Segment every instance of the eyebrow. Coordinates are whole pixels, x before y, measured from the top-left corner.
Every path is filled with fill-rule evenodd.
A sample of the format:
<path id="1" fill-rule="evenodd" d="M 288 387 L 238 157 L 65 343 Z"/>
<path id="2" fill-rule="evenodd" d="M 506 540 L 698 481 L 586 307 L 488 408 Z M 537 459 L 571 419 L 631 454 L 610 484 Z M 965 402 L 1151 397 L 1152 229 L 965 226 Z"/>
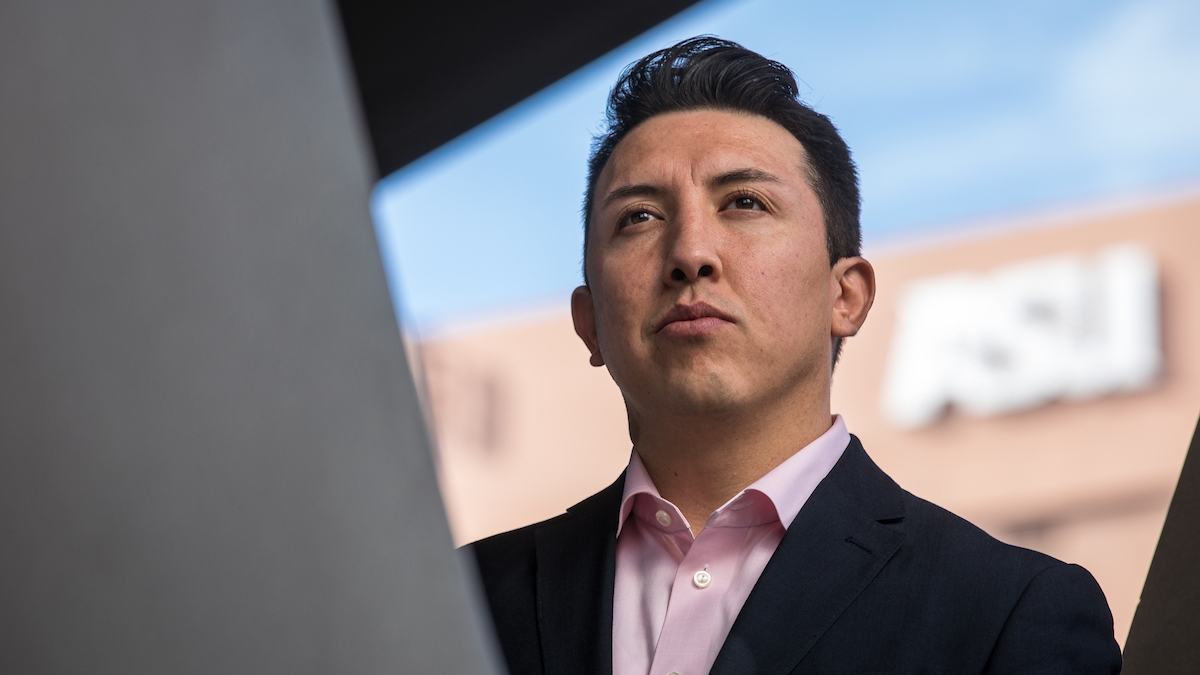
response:
<path id="1" fill-rule="evenodd" d="M 751 168 L 742 168 L 719 174 L 708 181 L 709 187 L 721 187 L 736 183 L 755 182 L 760 182 L 783 183 L 781 179 L 773 174 L 759 169 Z"/>
<path id="2" fill-rule="evenodd" d="M 601 205 L 601 209 L 605 208 L 615 201 L 626 198 L 635 197 L 660 196 L 666 192 L 663 188 L 649 184 L 637 184 L 633 185 L 623 186 L 613 190 L 606 196 Z"/>
<path id="3" fill-rule="evenodd" d="M 773 174 L 759 169 L 749 168 L 743 168 L 726 172 L 713 177 L 708 182 L 709 188 L 723 187 L 735 183 L 758 182 L 782 183 L 783 181 Z M 611 191 L 604 199 L 600 207 L 602 209 L 621 199 L 632 197 L 654 197 L 663 195 L 666 191 L 664 188 L 650 184 L 635 184 L 617 188 Z"/>

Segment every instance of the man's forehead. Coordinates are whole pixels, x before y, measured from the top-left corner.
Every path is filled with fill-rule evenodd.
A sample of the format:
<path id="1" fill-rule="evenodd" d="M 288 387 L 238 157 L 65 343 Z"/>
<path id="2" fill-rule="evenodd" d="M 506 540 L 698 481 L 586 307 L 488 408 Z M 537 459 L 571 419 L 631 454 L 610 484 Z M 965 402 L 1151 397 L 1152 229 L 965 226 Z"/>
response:
<path id="1" fill-rule="evenodd" d="M 746 113 L 704 110 L 663 114 L 650 119 L 634 129 L 618 144 L 597 181 L 598 199 L 603 200 L 609 190 L 629 184 L 666 184 L 680 180 L 707 185 L 721 182 L 719 177 L 737 174 L 744 180 L 767 179 L 772 177 L 782 180 L 805 179 L 806 157 L 802 145 L 783 127 L 767 118 Z"/>

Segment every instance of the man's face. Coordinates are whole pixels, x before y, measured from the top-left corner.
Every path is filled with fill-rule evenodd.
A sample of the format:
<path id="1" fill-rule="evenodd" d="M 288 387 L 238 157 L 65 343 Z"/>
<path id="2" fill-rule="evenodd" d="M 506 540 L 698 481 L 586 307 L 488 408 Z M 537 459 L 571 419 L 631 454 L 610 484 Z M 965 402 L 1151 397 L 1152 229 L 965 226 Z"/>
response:
<path id="1" fill-rule="evenodd" d="M 807 177 L 805 149 L 786 129 L 763 117 L 733 112 L 702 110 L 657 115 L 634 129 L 618 145 L 596 182 L 587 258 L 590 287 L 577 289 L 572 304 L 577 331 L 593 352 L 593 365 L 606 364 L 635 416 L 655 413 L 718 414 L 788 397 L 828 395 L 832 338 L 847 329 L 837 327 L 843 265 L 829 266 L 822 209 Z"/>

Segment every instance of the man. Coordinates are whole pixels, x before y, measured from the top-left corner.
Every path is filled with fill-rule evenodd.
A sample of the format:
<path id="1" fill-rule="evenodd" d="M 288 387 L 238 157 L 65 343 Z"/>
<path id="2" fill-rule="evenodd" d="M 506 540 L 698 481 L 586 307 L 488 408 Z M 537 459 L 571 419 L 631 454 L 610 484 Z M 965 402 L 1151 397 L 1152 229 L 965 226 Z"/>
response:
<path id="1" fill-rule="evenodd" d="M 848 150 L 829 120 L 798 102 L 794 77 L 785 67 L 727 41 L 697 37 L 646 57 L 628 69 L 610 95 L 607 129 L 594 146 L 585 201 L 584 283 L 572 296 L 573 321 L 594 366 L 606 366 L 624 395 L 634 449 L 627 470 L 612 486 L 551 520 L 472 544 L 511 675 L 538 673 L 644 675 L 723 673 L 1116 673 L 1121 667 L 1105 597 L 1087 571 L 1034 552 L 1004 545 L 959 518 L 904 491 L 875 466 L 830 407 L 831 376 L 841 340 L 854 335 L 867 317 L 875 293 L 872 267 L 859 254 L 857 177 Z"/>

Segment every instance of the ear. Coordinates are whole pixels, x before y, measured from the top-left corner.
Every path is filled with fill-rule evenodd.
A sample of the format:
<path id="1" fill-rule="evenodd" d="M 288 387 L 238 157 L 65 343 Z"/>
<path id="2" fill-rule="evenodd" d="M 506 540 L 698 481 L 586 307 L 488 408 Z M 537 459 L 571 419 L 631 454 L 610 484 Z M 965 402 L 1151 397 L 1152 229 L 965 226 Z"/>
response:
<path id="1" fill-rule="evenodd" d="M 575 332 L 587 347 L 591 355 L 589 361 L 592 366 L 604 366 L 604 361 L 599 349 L 597 336 L 594 304 L 592 295 L 589 288 L 585 286 L 580 286 L 573 290 L 571 301 L 571 309 Z"/>
<path id="2" fill-rule="evenodd" d="M 854 336 L 864 323 L 874 300 L 875 292 L 875 278 L 873 269 L 869 262 L 860 257 L 846 257 L 836 262 L 831 271 L 831 290 L 833 294 L 831 325 L 831 337 L 842 338 Z"/>

